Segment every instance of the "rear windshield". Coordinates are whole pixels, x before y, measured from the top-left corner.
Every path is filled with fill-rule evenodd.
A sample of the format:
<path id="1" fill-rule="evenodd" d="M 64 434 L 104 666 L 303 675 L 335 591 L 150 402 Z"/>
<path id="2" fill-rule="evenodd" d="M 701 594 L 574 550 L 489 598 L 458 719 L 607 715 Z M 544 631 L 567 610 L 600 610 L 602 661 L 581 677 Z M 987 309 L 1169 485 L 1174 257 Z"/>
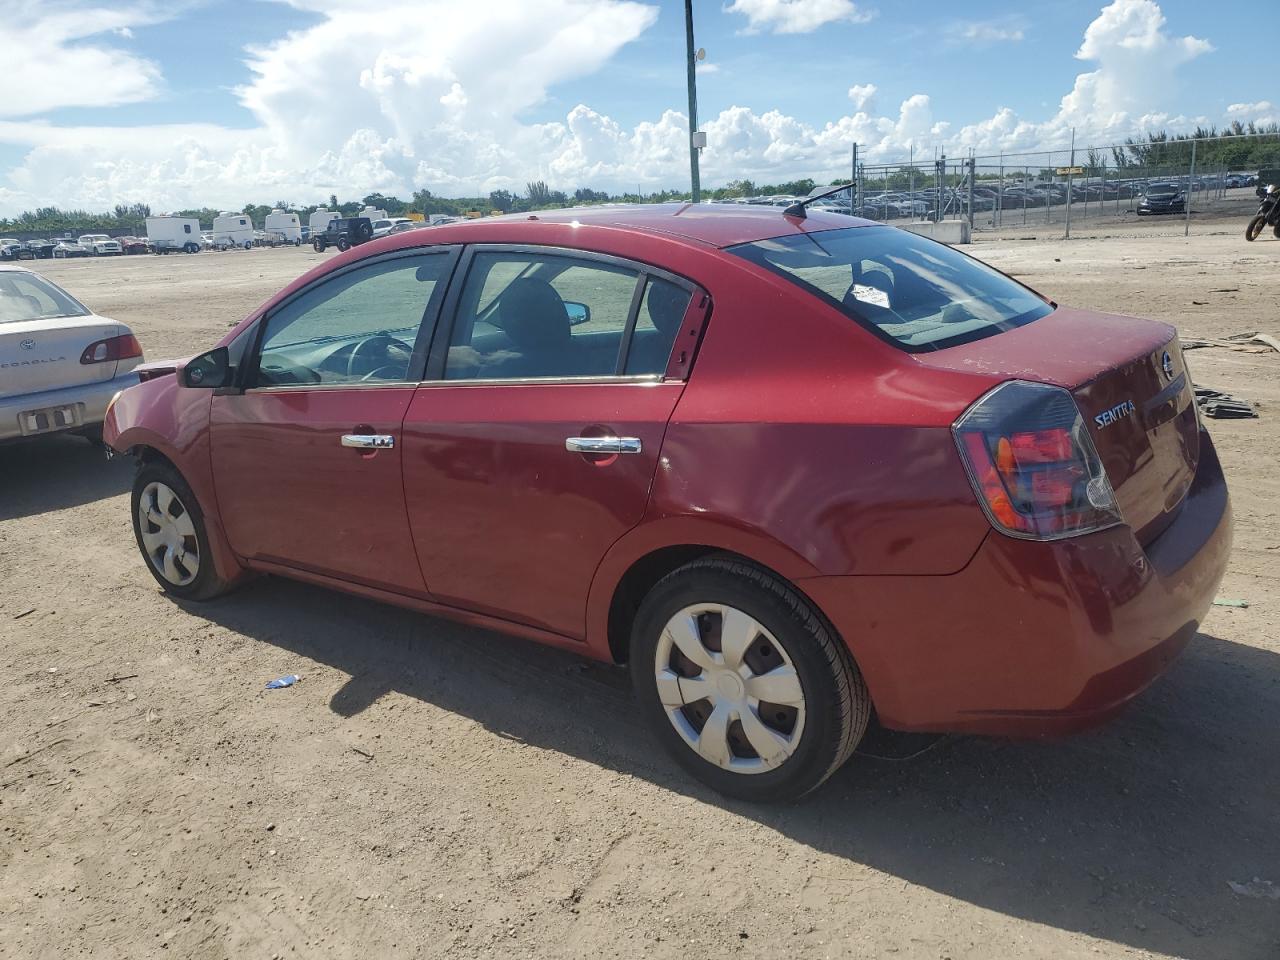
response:
<path id="1" fill-rule="evenodd" d="M 89 311 L 62 290 L 38 276 L 24 271 L 0 271 L 0 324 L 46 318 L 81 316 L 88 315 Z"/>
<path id="2" fill-rule="evenodd" d="M 1033 292 L 978 261 L 937 242 L 892 227 L 857 227 L 764 240 L 732 247 L 729 251 L 776 273 L 832 305 L 885 340 L 910 352 L 935 350 L 987 337 L 1028 323 L 1050 313 L 1053 308 Z"/>

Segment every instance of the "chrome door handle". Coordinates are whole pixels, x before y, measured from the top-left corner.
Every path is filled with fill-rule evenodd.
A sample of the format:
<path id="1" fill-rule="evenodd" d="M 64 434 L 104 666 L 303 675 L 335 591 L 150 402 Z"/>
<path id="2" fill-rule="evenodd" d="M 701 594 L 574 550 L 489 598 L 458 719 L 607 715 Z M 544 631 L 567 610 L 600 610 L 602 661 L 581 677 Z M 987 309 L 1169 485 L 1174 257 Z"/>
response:
<path id="1" fill-rule="evenodd" d="M 640 438 L 630 437 L 570 437 L 565 440 L 565 449 L 571 452 L 587 454 L 638 454 L 642 452 L 642 444 Z"/>
<path id="2" fill-rule="evenodd" d="M 360 449 L 389 449 L 395 447 L 395 439 L 393 435 L 362 434 L 349 434 L 341 436 L 341 446 Z"/>

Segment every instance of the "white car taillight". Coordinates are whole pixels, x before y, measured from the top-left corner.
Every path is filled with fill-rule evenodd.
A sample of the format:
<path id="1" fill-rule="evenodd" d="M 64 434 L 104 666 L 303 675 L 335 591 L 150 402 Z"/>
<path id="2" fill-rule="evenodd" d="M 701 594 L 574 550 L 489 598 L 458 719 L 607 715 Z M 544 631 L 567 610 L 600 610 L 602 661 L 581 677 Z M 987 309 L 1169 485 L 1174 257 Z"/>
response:
<path id="1" fill-rule="evenodd" d="M 1072 395 L 1062 388 L 1024 381 L 1008 381 L 981 397 L 953 426 L 953 434 L 977 497 L 996 528 L 1011 536 L 1029 539 L 1055 539 L 1091 532 L 1123 522 L 1110 482 Z"/>
<path id="2" fill-rule="evenodd" d="M 81 356 L 80 363 L 84 365 L 125 359 L 140 358 L 143 354 L 139 343 L 133 334 L 127 334 L 97 341 L 86 347 Z"/>

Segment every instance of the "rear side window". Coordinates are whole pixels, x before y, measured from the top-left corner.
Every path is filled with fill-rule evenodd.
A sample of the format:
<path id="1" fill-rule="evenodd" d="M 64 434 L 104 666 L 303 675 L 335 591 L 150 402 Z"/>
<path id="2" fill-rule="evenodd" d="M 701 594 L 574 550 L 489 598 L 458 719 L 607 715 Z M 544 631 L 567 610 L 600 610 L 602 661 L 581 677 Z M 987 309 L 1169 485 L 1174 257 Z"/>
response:
<path id="1" fill-rule="evenodd" d="M 730 251 L 791 281 L 839 309 L 883 339 L 909 352 L 935 350 L 983 338 L 1029 323 L 1053 311 L 1051 306 L 1031 291 L 980 262 L 945 245 L 890 227 L 863 227 L 796 235 L 739 245 Z"/>
<path id="2" fill-rule="evenodd" d="M 654 375 L 665 373 L 673 341 L 691 297 L 687 289 L 636 268 L 555 253 L 478 252 L 473 259 L 460 298 L 445 369 L 445 380 L 509 380 Z"/>

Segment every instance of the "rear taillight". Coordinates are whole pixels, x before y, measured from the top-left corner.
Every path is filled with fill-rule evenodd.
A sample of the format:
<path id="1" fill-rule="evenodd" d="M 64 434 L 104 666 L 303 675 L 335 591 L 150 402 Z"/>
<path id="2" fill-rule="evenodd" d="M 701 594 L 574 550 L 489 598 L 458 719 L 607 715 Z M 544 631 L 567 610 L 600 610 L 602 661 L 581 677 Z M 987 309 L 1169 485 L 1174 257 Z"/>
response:
<path id="1" fill-rule="evenodd" d="M 141 357 L 142 350 L 138 341 L 134 335 L 127 334 L 96 341 L 85 348 L 80 358 L 80 364 L 89 364 Z"/>
<path id="2" fill-rule="evenodd" d="M 1111 486 L 1073 397 L 1063 388 L 1024 381 L 1007 381 L 979 399 L 952 427 L 959 450 L 979 499 L 996 528 L 1014 537 L 1035 539 L 1055 539 L 1092 531 L 1123 522 Z"/>

